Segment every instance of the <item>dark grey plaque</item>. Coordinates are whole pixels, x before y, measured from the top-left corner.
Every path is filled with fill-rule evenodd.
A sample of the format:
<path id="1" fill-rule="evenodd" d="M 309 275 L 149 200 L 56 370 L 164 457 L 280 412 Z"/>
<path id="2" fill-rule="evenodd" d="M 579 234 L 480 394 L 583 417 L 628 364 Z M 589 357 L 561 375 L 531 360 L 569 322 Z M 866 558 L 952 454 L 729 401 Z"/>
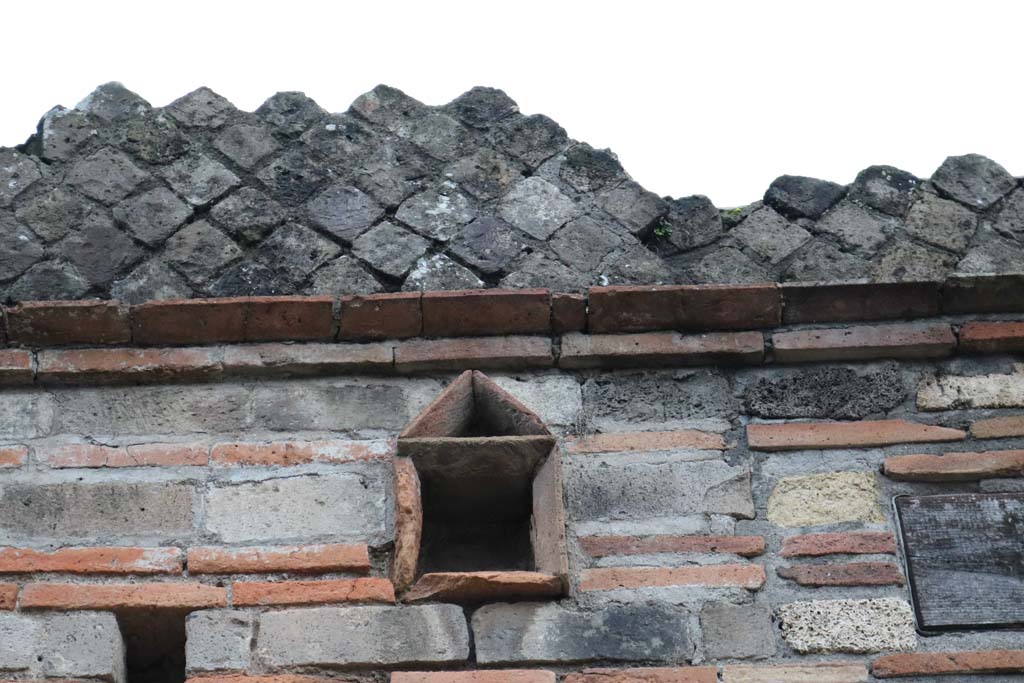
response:
<path id="1" fill-rule="evenodd" d="M 1024 625 L 1024 493 L 993 493 L 896 497 L 896 507 L 913 601 L 919 628 L 924 631 L 939 630 L 1018 627 Z"/>

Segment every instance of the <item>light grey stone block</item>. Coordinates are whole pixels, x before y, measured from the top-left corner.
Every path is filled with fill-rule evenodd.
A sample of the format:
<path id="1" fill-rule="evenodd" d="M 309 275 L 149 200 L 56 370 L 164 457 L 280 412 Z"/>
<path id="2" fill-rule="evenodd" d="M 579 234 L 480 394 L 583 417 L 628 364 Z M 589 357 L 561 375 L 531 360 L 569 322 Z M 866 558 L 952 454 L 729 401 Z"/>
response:
<path id="1" fill-rule="evenodd" d="M 209 610 L 191 613 L 186 620 L 186 668 L 188 672 L 203 672 L 227 670 L 245 670 L 249 665 L 253 631 L 253 613 L 240 610 Z"/>
<path id="2" fill-rule="evenodd" d="M 97 612 L 81 612 L 77 613 L 56 614 L 40 617 L 39 637 L 36 643 L 36 666 L 43 675 L 49 678 L 97 678 L 115 683 L 122 683 L 126 678 L 124 645 L 117 621 L 113 614 Z"/>
<path id="3" fill-rule="evenodd" d="M 912 609 L 906 601 L 896 598 L 854 600 L 848 599 L 795 602 L 780 606 L 777 612 L 784 638 L 791 648 L 801 653 L 863 653 L 914 649 L 917 643 Z"/>

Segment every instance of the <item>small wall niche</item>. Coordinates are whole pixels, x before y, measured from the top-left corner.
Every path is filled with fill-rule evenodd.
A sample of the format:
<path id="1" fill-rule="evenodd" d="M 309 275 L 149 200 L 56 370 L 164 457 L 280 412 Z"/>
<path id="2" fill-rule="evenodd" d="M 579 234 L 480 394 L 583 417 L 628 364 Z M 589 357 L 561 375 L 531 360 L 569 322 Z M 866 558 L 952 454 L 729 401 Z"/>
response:
<path id="1" fill-rule="evenodd" d="M 393 575 L 397 590 L 404 591 L 415 581 L 405 598 L 410 601 L 432 599 L 468 602 L 485 599 L 556 597 L 564 593 L 568 575 L 561 466 L 555 438 L 535 414 L 479 371 L 465 371 L 399 434 L 395 477 L 404 482 L 398 497 L 396 520 L 396 550 Z"/>
<path id="2" fill-rule="evenodd" d="M 186 632 L 185 621 L 188 613 L 182 610 L 155 608 L 137 608 L 117 611 L 116 615 L 125 645 L 127 672 L 127 683 L 183 683 L 186 679 Z"/>

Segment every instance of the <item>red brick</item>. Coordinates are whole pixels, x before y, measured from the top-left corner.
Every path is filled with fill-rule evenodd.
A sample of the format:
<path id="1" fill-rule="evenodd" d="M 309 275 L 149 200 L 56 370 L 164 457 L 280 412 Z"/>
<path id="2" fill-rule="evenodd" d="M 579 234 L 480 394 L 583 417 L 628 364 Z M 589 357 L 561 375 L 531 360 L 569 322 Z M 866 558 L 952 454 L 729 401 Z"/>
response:
<path id="1" fill-rule="evenodd" d="M 555 683 L 556 678 L 554 672 L 537 670 L 485 670 L 487 671 L 439 672 L 393 672 L 390 679 L 391 683 Z"/>
<path id="2" fill-rule="evenodd" d="M 387 372 L 393 368 L 393 349 L 391 344 L 382 342 L 369 343 L 341 343 L 321 344 L 317 343 L 297 344 L 272 343 L 226 346 L 223 350 L 223 369 L 225 373 L 250 375 L 266 375 L 277 374 L 318 376 L 328 374 L 366 371 Z"/>
<path id="3" fill-rule="evenodd" d="M 29 351 L 14 349 L 0 349 L 0 384 L 11 385 L 29 384 L 33 382 L 32 355 Z"/>
<path id="4" fill-rule="evenodd" d="M 221 674 L 210 674 L 190 677 L 186 679 L 186 683 L 346 683 L 347 679 L 332 677 L 294 674 L 249 675 L 238 673 L 223 673 Z M 48 678 L 46 683 L 59 683 Z"/>
<path id="5" fill-rule="evenodd" d="M 249 307 L 249 297 L 153 301 L 131 307 L 131 314 L 133 341 L 137 344 L 152 345 L 179 344 L 200 344 L 224 342 L 241 342 L 245 340 L 245 322 Z"/>
<path id="6" fill-rule="evenodd" d="M 422 329 L 421 293 L 409 293 L 377 294 L 342 297 L 338 338 L 344 340 L 369 341 L 391 339 L 399 339 L 419 336 Z"/>
<path id="7" fill-rule="evenodd" d="M 142 380 L 195 379 L 206 379 L 221 373 L 222 349 L 215 348 L 110 348 L 43 350 L 38 353 L 38 376 L 40 381 L 68 383 L 87 382 L 118 382 Z"/>
<path id="8" fill-rule="evenodd" d="M 127 307 L 115 301 L 45 301 L 41 302 L 26 302 L 7 309 L 8 333 L 9 343 L 27 346 L 51 346 L 71 344 L 123 344 L 131 341 L 131 331 Z"/>
<path id="9" fill-rule="evenodd" d="M 780 557 L 821 556 L 836 554 L 895 554 L 897 549 L 894 537 L 890 532 L 835 532 L 800 535 L 783 539 Z"/>
<path id="10" fill-rule="evenodd" d="M 252 342 L 285 340 L 304 341 L 327 341 L 334 338 L 334 300 L 327 296 L 281 296 L 279 297 L 254 297 L 250 299 L 248 314 L 245 325 L 245 339 Z"/>
<path id="11" fill-rule="evenodd" d="M 17 602 L 18 587 L 16 584 L 6 583 L 0 583 L 0 610 L 14 610 Z"/>
<path id="12" fill-rule="evenodd" d="M 969 322 L 961 327 L 959 338 L 959 345 L 961 350 L 974 353 L 1000 353 L 1024 351 L 1024 322 L 1020 321 L 1012 322 Z"/>
<path id="13" fill-rule="evenodd" d="M 395 527 L 394 554 L 391 571 L 391 577 L 396 590 L 402 592 L 412 585 L 416 575 L 422 535 L 423 515 L 420 482 L 414 463 L 407 457 L 395 457 L 393 461 L 394 473 Z"/>
<path id="14" fill-rule="evenodd" d="M 18 467 L 22 465 L 27 461 L 28 449 L 25 445 L 6 445 L 0 447 L 0 469 Z"/>
<path id="15" fill-rule="evenodd" d="M 244 442 L 219 443 L 213 446 L 210 455 L 210 463 L 214 465 L 227 466 L 290 466 L 318 462 L 336 463 L 378 460 L 390 457 L 394 450 L 393 443 L 386 440 L 369 440 L 361 441 L 339 440 L 326 440 L 324 441 L 293 441 L 264 443 Z"/>
<path id="16" fill-rule="evenodd" d="M 716 666 L 684 666 L 683 667 L 615 669 L 602 669 L 594 668 L 586 669 L 581 672 L 569 674 L 564 678 L 564 683 L 717 683 L 718 679 Z"/>
<path id="17" fill-rule="evenodd" d="M 710 450 L 721 450 L 726 448 L 726 442 L 720 434 L 696 430 L 679 430 L 673 431 L 604 433 L 569 439 L 565 446 L 567 453 L 589 453 L 651 451 L 683 449 Z"/>
<path id="18" fill-rule="evenodd" d="M 182 551 L 174 547 L 89 547 L 63 548 L 52 551 L 44 551 L 27 548 L 0 547 L 0 573 L 30 573 L 49 572 L 79 574 L 174 574 L 183 572 Z"/>
<path id="19" fill-rule="evenodd" d="M 903 577 L 897 565 L 886 562 L 856 562 L 841 564 L 810 564 L 778 568 L 777 573 L 782 578 L 791 580 L 800 585 L 817 587 L 828 586 L 855 586 L 904 585 Z"/>
<path id="20" fill-rule="evenodd" d="M 187 554 L 187 566 L 190 574 L 249 574 L 278 572 L 301 573 L 351 572 L 363 574 L 368 573 L 370 568 L 367 544 L 317 544 L 313 545 L 229 548 L 213 546 L 190 548 Z"/>
<path id="21" fill-rule="evenodd" d="M 882 358 L 923 358 L 944 357 L 950 355 L 956 347 L 956 339 L 949 324 L 923 324 L 898 324 L 794 331 L 773 334 L 774 359 L 779 362 L 811 362 L 835 360 L 858 360 Z"/>
<path id="22" fill-rule="evenodd" d="M 937 316 L 940 311 L 940 282 L 852 282 L 848 283 L 785 283 L 780 285 L 783 307 L 783 322 L 787 324 L 830 322 L 846 322 L 891 319 L 904 319 Z"/>
<path id="23" fill-rule="evenodd" d="M 960 313 L 984 313 L 1024 311 L 1024 274 L 1005 274 L 1001 275 L 961 275 L 947 278 L 943 286 L 943 310 L 947 312 Z"/>
<path id="24" fill-rule="evenodd" d="M 423 311 L 423 336 L 434 337 L 493 336 L 524 334 L 546 334 L 551 332 L 551 294 L 547 289 L 484 290 L 425 292 L 422 299 Z"/>
<path id="25" fill-rule="evenodd" d="M 54 468 L 85 468 L 159 466 L 205 466 L 208 461 L 208 447 L 202 444 L 188 443 L 155 443 L 113 447 L 90 444 L 74 444 L 38 449 L 39 459 Z"/>
<path id="26" fill-rule="evenodd" d="M 853 422 L 810 422 L 771 424 L 748 424 L 747 429 L 748 446 L 753 450 L 774 451 L 817 449 L 874 447 L 904 443 L 925 443 L 955 441 L 966 439 L 966 433 L 957 429 L 914 423 L 902 420 L 880 420 Z"/>
<path id="27" fill-rule="evenodd" d="M 232 605 L 237 606 L 298 605 L 346 603 L 395 603 L 394 589 L 390 581 L 380 578 L 360 578 L 358 579 L 337 579 L 310 581 L 235 582 L 232 587 Z"/>
<path id="28" fill-rule="evenodd" d="M 549 574 L 525 571 L 480 571 L 474 572 L 429 573 L 420 577 L 403 598 L 406 602 L 431 601 L 478 604 L 513 599 L 542 599 L 559 597 L 564 594 L 563 582 L 559 577 Z"/>
<path id="29" fill-rule="evenodd" d="M 892 678 L 916 676 L 1003 674 L 1024 673 L 1024 650 L 989 650 L 977 651 L 911 653 L 890 654 L 875 659 L 872 663 L 872 674 L 878 678 Z"/>
<path id="30" fill-rule="evenodd" d="M 781 299 L 777 286 L 773 284 L 748 285 L 642 286 L 591 287 L 589 291 L 588 329 L 591 333 L 636 332 L 655 330 L 687 330 L 691 331 L 753 329 L 776 326 L 781 322 Z"/>
<path id="31" fill-rule="evenodd" d="M 858 663 L 810 663 L 808 664 L 791 664 L 756 666 L 744 665 L 730 665 L 723 667 L 722 683 L 867 683 L 869 679 L 866 667 Z"/>
<path id="32" fill-rule="evenodd" d="M 886 476 L 892 479 L 907 481 L 948 482 L 957 481 L 975 481 L 980 479 L 1024 476 L 1024 450 L 949 453 L 944 455 L 935 455 L 921 454 L 889 457 L 884 460 L 883 471 Z"/>
<path id="33" fill-rule="evenodd" d="M 661 535 L 641 537 L 621 536 L 599 536 L 581 537 L 579 541 L 583 550 L 593 557 L 658 554 L 663 553 L 712 553 L 733 554 L 745 557 L 753 557 L 763 554 L 765 547 L 764 537 L 758 536 L 685 535 Z"/>
<path id="34" fill-rule="evenodd" d="M 197 609 L 227 606 L 227 592 L 224 588 L 191 582 L 171 583 L 97 584 L 31 583 L 22 589 L 21 609 L 32 608 L 70 610 L 110 610 L 146 607 L 184 609 Z"/>
<path id="35" fill-rule="evenodd" d="M 467 338 L 405 341 L 398 344 L 395 349 L 395 359 L 396 369 L 401 372 L 438 371 L 453 371 L 469 369 L 521 369 L 535 367 L 542 368 L 553 367 L 554 361 L 550 339 L 546 337 L 495 337 L 491 338 Z"/>
<path id="36" fill-rule="evenodd" d="M 687 566 L 670 568 L 654 567 L 624 567 L 587 569 L 582 572 L 579 587 L 580 591 L 604 591 L 622 589 L 636 589 L 654 587 L 685 586 L 718 587 L 734 587 L 756 590 L 760 589 L 765 581 L 765 572 L 762 566 L 751 564 L 720 564 L 716 565 Z"/>
<path id="37" fill-rule="evenodd" d="M 970 428 L 971 435 L 975 438 L 982 439 L 1000 438 L 1024 436 L 1024 415 L 1007 416 L 980 420 L 973 423 Z"/>
<path id="38" fill-rule="evenodd" d="M 620 367 L 723 364 L 760 364 L 764 359 L 764 342 L 761 332 L 715 333 L 684 335 L 674 332 L 649 332 L 640 334 L 590 335 L 571 333 L 563 336 L 559 366 L 566 368 Z"/>
<path id="39" fill-rule="evenodd" d="M 568 332 L 581 332 L 586 329 L 587 317 L 587 300 L 585 295 L 572 293 L 551 293 L 552 333 L 561 334 Z"/>

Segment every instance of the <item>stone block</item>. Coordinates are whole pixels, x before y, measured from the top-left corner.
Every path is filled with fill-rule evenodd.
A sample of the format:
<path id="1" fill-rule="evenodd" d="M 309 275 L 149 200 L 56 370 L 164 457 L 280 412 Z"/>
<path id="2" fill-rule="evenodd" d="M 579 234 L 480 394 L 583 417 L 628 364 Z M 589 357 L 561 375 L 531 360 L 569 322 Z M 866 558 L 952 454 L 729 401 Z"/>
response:
<path id="1" fill-rule="evenodd" d="M 879 492 L 873 473 L 849 471 L 781 478 L 768 499 L 767 519 L 773 524 L 785 527 L 812 526 L 854 521 L 869 522 L 882 522 L 883 518 L 878 502 Z"/>
<path id="2" fill-rule="evenodd" d="M 776 648 L 770 609 L 764 605 L 739 605 L 728 603 L 709 603 L 702 608 L 700 615 L 700 623 L 705 657 L 712 659 L 737 659 L 770 657 L 775 654 Z"/>
<path id="3" fill-rule="evenodd" d="M 205 610 L 189 614 L 186 620 L 186 672 L 191 673 L 232 670 L 243 670 L 249 667 L 253 632 L 253 612 L 238 610 Z"/>
<path id="4" fill-rule="evenodd" d="M 572 377 L 557 375 L 539 375 L 535 376 L 491 376 L 493 382 L 512 395 L 540 417 L 547 426 L 568 427 L 579 423 L 582 407 L 582 393 L 579 383 Z"/>
<path id="5" fill-rule="evenodd" d="M 36 649 L 36 641 L 40 637 L 41 625 L 38 618 L 12 613 L 0 613 L 0 671 L 18 671 L 27 670 L 32 666 Z"/>
<path id="6" fill-rule="evenodd" d="M 831 366 L 793 369 L 776 368 L 745 388 L 743 395 L 746 414 L 767 418 L 807 418 L 862 419 L 872 414 L 887 413 L 903 403 L 909 391 L 899 365 L 895 363 L 888 363 L 879 367 L 855 368 Z"/>
<path id="7" fill-rule="evenodd" d="M 863 653 L 913 649 L 917 644 L 912 608 L 906 601 L 898 598 L 879 598 L 875 599 L 861 599 L 819 600 L 789 603 L 778 608 L 777 613 L 783 636 L 788 645 L 801 654 L 814 653 Z"/>
<path id="8" fill-rule="evenodd" d="M 920 384 L 917 394 L 917 405 L 919 409 L 929 411 L 977 408 L 1013 408 L 1024 407 L 1024 364 L 1017 364 L 1011 374 L 965 375 L 946 374 L 926 379 Z"/>
<path id="9" fill-rule="evenodd" d="M 164 187 L 157 187 L 140 194 L 129 198 L 116 205 L 113 210 L 114 218 L 129 230 L 133 236 L 152 247 L 157 247 L 189 218 L 192 212 L 190 208 L 173 193 Z"/>
<path id="10" fill-rule="evenodd" d="M 452 605 L 432 605 L 428 606 L 375 606 L 290 609 L 264 613 L 260 616 L 259 631 L 255 652 L 261 661 L 272 667 L 289 667 L 312 666 L 353 668 L 454 663 L 465 662 L 469 654 L 469 635 L 462 609 Z"/>
<path id="11" fill-rule="evenodd" d="M 899 221 L 893 217 L 871 211 L 851 201 L 847 200 L 840 203 L 820 220 L 816 225 L 817 229 L 836 238 L 848 248 L 861 255 L 868 256 L 875 254 L 899 226 Z M 901 279 L 929 279 L 927 278 L 897 278 Z"/>
<path id="12" fill-rule="evenodd" d="M 1016 180 L 1005 168 L 993 161 L 979 154 L 967 154 L 960 156 L 951 156 L 946 158 L 943 163 L 932 176 L 932 181 L 942 193 L 963 204 L 977 210 L 987 209 L 1016 186 Z"/>
<path id="13" fill-rule="evenodd" d="M 554 185 L 539 177 L 534 176 L 520 181 L 502 199 L 498 208 L 498 215 L 507 222 L 538 240 L 545 240 L 566 223 L 577 216 L 581 210 Z"/>
<path id="14" fill-rule="evenodd" d="M 104 613 L 49 614 L 40 618 L 39 636 L 35 644 L 37 656 L 33 668 L 47 678 L 97 678 L 115 683 L 121 683 L 126 680 L 123 640 L 114 614 Z"/>
<path id="15" fill-rule="evenodd" d="M 66 182 L 76 187 L 82 192 L 90 197 L 106 204 L 113 204 L 123 199 L 149 177 L 147 173 L 137 167 L 126 155 L 106 146 L 76 163 L 67 174 Z"/>
<path id="16" fill-rule="evenodd" d="M 731 418 L 739 409 L 739 404 L 725 378 L 715 373 L 702 371 L 652 371 L 637 373 L 604 373 L 588 379 L 583 386 L 584 408 L 590 420 L 603 431 L 618 431 L 659 428 L 664 425 Z"/>
<path id="17" fill-rule="evenodd" d="M 209 204 L 240 184 L 240 179 L 226 167 L 215 160 L 201 153 L 198 153 L 182 158 L 163 170 L 163 175 L 173 190 L 192 206 L 201 206 Z"/>
<path id="18" fill-rule="evenodd" d="M 0 279 L 9 280 L 23 273 L 44 257 L 44 247 L 28 229 L 6 215 L 0 213 L 0 229 L 2 233 L 0 237 Z"/>
<path id="19" fill-rule="evenodd" d="M 42 177 L 36 162 L 31 158 L 9 148 L 0 148 L 0 207 L 10 207 L 15 198 Z"/>
<path id="20" fill-rule="evenodd" d="M 778 211 L 793 218 L 805 217 L 813 220 L 818 218 L 833 205 L 841 199 L 846 192 L 846 188 L 833 182 L 802 176 L 783 175 L 774 180 L 764 196 L 764 202 Z"/>

